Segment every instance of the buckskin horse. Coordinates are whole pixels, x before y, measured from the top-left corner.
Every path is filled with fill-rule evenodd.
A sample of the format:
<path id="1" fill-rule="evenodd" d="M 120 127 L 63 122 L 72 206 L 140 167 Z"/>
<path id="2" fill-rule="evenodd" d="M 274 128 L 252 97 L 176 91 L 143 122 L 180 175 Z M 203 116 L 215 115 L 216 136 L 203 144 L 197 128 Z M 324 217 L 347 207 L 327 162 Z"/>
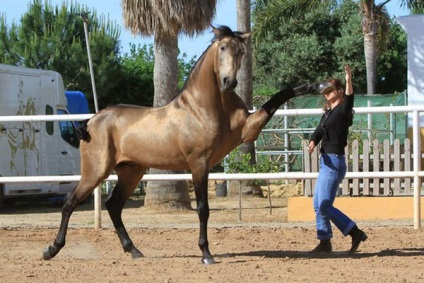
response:
<path id="1" fill-rule="evenodd" d="M 202 264 L 216 263 L 209 250 L 207 231 L 209 211 L 207 186 L 209 172 L 212 167 L 222 161 L 225 156 L 243 142 L 253 142 L 278 108 L 290 98 L 315 91 L 316 83 L 308 83 L 296 88 L 287 88 L 277 93 L 256 112 L 250 113 L 242 100 L 234 91 L 237 84 L 236 76 L 245 52 L 245 41 L 250 37 L 250 33 L 234 32 L 226 26 L 212 27 L 214 34 L 212 42 L 193 67 L 182 91 L 168 104 L 162 107 L 143 107 L 131 105 L 118 105 L 105 108 L 96 114 L 80 128 L 81 176 L 80 182 L 63 206 L 60 227 L 53 244 L 43 250 L 43 259 L 48 260 L 54 257 L 64 246 L 69 220 L 76 206 L 90 196 L 96 187 L 114 171 L 119 179 L 105 204 L 124 251 L 130 253 L 133 259 L 144 256 L 133 244 L 124 226 L 121 215 L 125 203 L 132 194 L 149 167 L 168 170 L 191 170 L 195 192 L 200 229 L 198 245 L 202 253 Z"/>

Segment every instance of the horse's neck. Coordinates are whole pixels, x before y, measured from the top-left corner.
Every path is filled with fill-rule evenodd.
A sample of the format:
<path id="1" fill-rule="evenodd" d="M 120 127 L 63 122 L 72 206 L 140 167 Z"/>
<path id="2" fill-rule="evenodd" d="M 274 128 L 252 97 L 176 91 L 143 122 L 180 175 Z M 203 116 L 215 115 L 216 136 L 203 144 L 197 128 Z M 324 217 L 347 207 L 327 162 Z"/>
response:
<path id="1" fill-rule="evenodd" d="M 186 91 L 185 95 L 190 95 L 192 100 L 196 101 L 200 105 L 207 105 L 210 107 L 218 107 L 222 103 L 221 98 L 220 83 L 218 77 L 215 72 L 214 67 L 214 62 L 215 46 L 210 46 L 208 50 L 199 60 L 195 68 L 191 73 L 184 90 Z"/>

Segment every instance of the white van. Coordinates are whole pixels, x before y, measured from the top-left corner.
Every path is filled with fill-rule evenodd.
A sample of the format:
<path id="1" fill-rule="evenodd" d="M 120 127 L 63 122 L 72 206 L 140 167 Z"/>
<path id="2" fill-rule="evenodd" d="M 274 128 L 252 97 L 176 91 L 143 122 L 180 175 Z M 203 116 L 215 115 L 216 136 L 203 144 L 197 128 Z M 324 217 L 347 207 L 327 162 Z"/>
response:
<path id="1" fill-rule="evenodd" d="M 80 164 L 79 141 L 76 135 L 74 122 L 48 121 L 46 122 L 0 122 L 0 176 L 37 176 L 60 175 L 80 175 Z M 61 75 L 57 72 L 37 69 L 26 68 L 0 64 L 0 116 L 69 114 L 67 107 L 67 100 Z M 21 197 L 36 196 L 52 196 L 65 195 L 71 192 L 78 182 L 63 182 L 43 183 L 0 183 L 0 202 Z"/>

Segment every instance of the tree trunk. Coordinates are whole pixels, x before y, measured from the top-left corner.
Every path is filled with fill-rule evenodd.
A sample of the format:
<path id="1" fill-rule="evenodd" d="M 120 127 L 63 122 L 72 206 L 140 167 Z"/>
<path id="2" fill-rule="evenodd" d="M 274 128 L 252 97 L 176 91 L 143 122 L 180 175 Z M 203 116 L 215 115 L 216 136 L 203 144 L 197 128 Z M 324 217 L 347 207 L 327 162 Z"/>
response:
<path id="1" fill-rule="evenodd" d="M 154 107 L 162 106 L 167 104 L 175 97 L 178 92 L 178 64 L 177 60 L 178 54 L 178 37 L 169 37 L 167 38 L 156 36 L 154 44 L 155 48 L 154 83 L 155 90 L 154 99 Z M 179 209 L 191 209 L 190 198 L 188 192 L 188 187 L 186 181 L 149 181 L 146 188 L 145 206 L 152 208 Z M 172 174 L 181 172 L 166 170 L 160 170 L 151 168 L 148 173 L 155 174 Z"/>
<path id="2" fill-rule="evenodd" d="M 366 63 L 367 86 L 367 94 L 375 94 L 376 90 L 376 80 L 377 58 L 377 36 L 367 32 L 364 36 L 364 51 Z"/>
<path id="3" fill-rule="evenodd" d="M 251 40 L 250 38 L 245 42 L 246 48 L 246 52 L 242 60 L 241 67 L 237 75 L 238 82 L 237 91 L 239 95 L 250 109 L 252 108 L 253 87 L 252 84 L 252 55 Z M 243 32 L 250 32 L 251 30 L 250 4 L 251 0 L 237 0 L 237 30 Z"/>
<path id="4" fill-rule="evenodd" d="M 375 94 L 376 90 L 376 80 L 377 58 L 377 45 L 378 23 L 376 18 L 375 9 L 375 5 L 374 1 L 361 1 L 362 19 L 362 30 L 364 37 L 364 52 L 366 64 L 367 86 L 367 94 Z"/>
<path id="5" fill-rule="evenodd" d="M 252 109 L 253 90 L 252 79 L 252 55 L 251 40 L 250 38 L 245 42 L 246 48 L 246 52 L 243 58 L 242 62 L 241 67 L 237 75 L 238 84 L 237 89 L 238 94 L 246 104 L 249 109 Z M 237 0 L 237 30 L 243 32 L 251 32 L 251 0 Z M 240 148 L 242 153 L 251 153 L 251 164 L 256 163 L 255 156 L 254 142 L 242 144 Z"/>

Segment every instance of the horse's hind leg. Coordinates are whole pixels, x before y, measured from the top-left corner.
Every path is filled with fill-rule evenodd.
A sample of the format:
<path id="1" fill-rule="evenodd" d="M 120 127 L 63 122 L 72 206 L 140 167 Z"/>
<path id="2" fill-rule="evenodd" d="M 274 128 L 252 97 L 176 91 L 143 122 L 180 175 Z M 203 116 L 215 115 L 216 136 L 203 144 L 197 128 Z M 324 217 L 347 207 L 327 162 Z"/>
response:
<path id="1" fill-rule="evenodd" d="M 122 211 L 127 199 L 131 196 L 144 173 L 145 169 L 140 168 L 138 165 L 124 165 L 120 165 L 115 169 L 118 176 L 118 181 L 111 194 L 105 204 L 109 214 L 125 252 L 131 253 L 132 258 L 136 258 L 143 257 L 143 255 L 134 245 L 127 232 L 122 220 Z"/>
<path id="2" fill-rule="evenodd" d="M 64 247 L 69 220 L 76 206 L 87 198 L 94 190 L 96 186 L 98 186 L 103 179 L 99 179 L 93 182 L 90 182 L 81 177 L 81 180 L 76 188 L 72 194 L 67 200 L 64 205 L 62 211 L 62 216 L 59 230 L 53 245 L 47 247 L 43 252 L 43 259 L 48 260 L 56 256 L 59 251 Z"/>

